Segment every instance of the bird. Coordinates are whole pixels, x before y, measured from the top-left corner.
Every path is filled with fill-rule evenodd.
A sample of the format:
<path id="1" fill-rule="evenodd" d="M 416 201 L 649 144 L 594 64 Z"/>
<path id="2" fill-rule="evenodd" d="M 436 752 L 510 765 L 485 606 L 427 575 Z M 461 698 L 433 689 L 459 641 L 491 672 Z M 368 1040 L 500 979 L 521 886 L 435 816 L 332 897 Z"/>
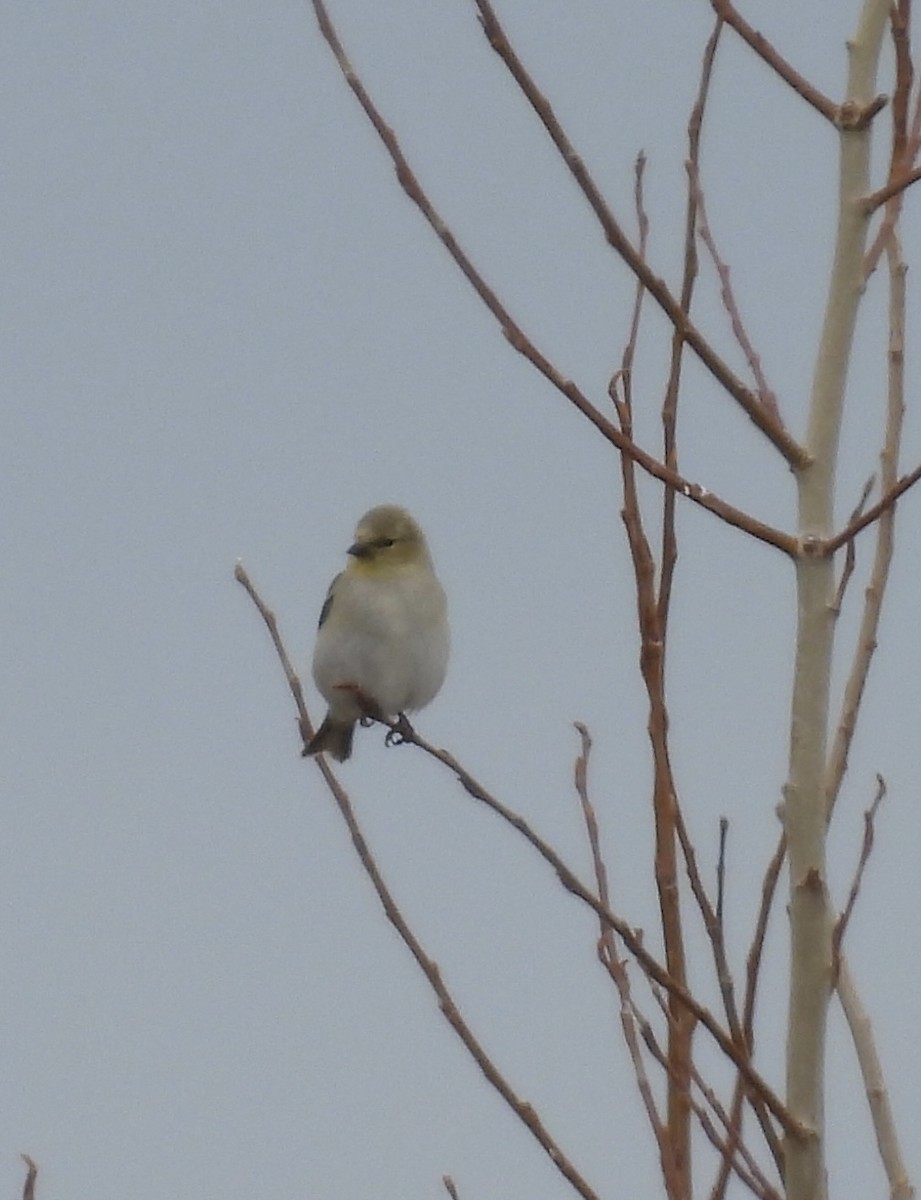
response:
<path id="1" fill-rule="evenodd" d="M 424 708 L 438 693 L 445 679 L 450 645 L 446 595 L 437 577 L 423 531 L 407 509 L 388 504 L 372 508 L 357 523 L 346 568 L 333 579 L 322 607 L 312 663 L 313 678 L 329 708 L 321 724 L 304 749 L 307 756 L 327 752 L 340 762 L 350 758 L 355 724 L 374 706 L 383 717 L 403 719 L 406 713 Z"/>

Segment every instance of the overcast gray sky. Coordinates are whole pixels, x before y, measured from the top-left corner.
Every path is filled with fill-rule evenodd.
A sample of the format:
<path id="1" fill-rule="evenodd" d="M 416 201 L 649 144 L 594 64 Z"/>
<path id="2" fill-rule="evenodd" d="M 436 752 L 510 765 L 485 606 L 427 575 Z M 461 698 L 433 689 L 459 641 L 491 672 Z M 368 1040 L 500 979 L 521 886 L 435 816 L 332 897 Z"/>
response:
<path id="1" fill-rule="evenodd" d="M 379 502 L 405 503 L 425 526 L 451 605 L 455 649 L 446 687 L 417 725 L 532 821 L 586 877 L 590 869 L 571 781 L 578 719 L 595 735 L 593 782 L 619 909 L 655 943 L 646 744 L 630 568 L 619 516 L 618 463 L 587 422 L 516 356 L 406 198 L 301 0 L 266 3 L 47 3 L 4 6 L 0 75 L 5 185 L 0 193 L 2 686 L 0 901 L 0 1193 L 19 1193 L 24 1151 L 41 1163 L 40 1200 L 242 1200 L 251 1197 L 393 1200 L 442 1196 L 441 1175 L 453 1174 L 464 1200 L 567 1197 L 569 1189 L 470 1064 L 377 904 L 314 765 L 301 761 L 290 699 L 260 619 L 231 575 L 241 557 L 270 606 L 305 677 L 321 599 L 363 510 Z M 595 925 L 541 863 L 432 762 L 366 731 L 342 774 L 396 895 L 485 1043 L 602 1196 L 656 1195 L 657 1164 L 618 1031 L 616 1003 L 594 959 Z M 437 204 L 529 334 L 598 403 L 620 358 L 633 296 L 628 278 L 462 0 L 330 0 L 345 43 Z M 729 934 L 740 974 L 785 769 L 793 607 L 792 574 L 781 556 L 682 506 L 671 659 L 674 759 L 689 822 L 711 873 L 720 815 L 730 817 Z M 728 35 L 719 52 L 703 166 L 711 218 L 751 330 L 793 432 L 801 432 L 830 255 L 837 151 L 833 133 Z M 673 283 L 681 269 L 686 121 L 712 16 L 704 0 L 628 0 L 552 5 L 503 0 L 500 15 L 616 209 L 630 225 L 633 158 L 646 150 L 652 262 Z M 910 1163 L 918 1168 L 916 1022 L 919 794 L 917 591 L 921 494 L 902 503 L 896 565 L 865 714 L 832 841 L 836 898 L 844 899 L 878 770 L 891 788 L 848 949 L 876 1029 Z M 681 430 L 684 473 L 787 529 L 793 519 L 793 480 L 751 425 L 689 366 Z M 744 9 L 829 95 L 840 95 L 855 6 L 805 2 L 786 12 L 763 0 Z M 883 277 L 873 280 L 854 369 L 840 508 L 846 517 L 879 453 Z M 843 1196 L 884 1194 L 851 1052 L 833 1007 L 832 1190 Z M 655 449 L 663 378 L 662 320 L 649 312 L 635 385 L 640 439 Z M 761 1069 L 782 1087 L 783 907 L 773 925 Z M 701 284 L 698 319 L 735 364 L 739 361 L 712 280 Z M 857 576 L 840 629 L 849 648 L 863 581 Z M 908 412 L 905 467 L 921 458 L 917 412 Z M 916 262 L 918 223 L 910 200 L 905 251 Z"/>

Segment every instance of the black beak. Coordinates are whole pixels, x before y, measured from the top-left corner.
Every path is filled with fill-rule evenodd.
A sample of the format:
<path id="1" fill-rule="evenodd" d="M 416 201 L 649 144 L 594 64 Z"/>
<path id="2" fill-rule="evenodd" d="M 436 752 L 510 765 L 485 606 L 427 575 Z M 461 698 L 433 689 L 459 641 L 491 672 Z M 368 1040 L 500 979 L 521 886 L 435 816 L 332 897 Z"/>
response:
<path id="1" fill-rule="evenodd" d="M 366 543 L 357 542 L 348 548 L 347 554 L 359 559 L 371 557 L 372 551 L 372 547 Z"/>

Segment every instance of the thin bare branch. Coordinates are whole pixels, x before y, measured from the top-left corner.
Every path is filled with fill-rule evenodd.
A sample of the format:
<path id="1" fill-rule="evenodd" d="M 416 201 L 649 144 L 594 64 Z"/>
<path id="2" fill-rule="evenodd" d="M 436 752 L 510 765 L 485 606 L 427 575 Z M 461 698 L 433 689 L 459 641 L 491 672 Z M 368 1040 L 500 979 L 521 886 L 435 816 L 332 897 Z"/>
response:
<path id="1" fill-rule="evenodd" d="M 872 213 L 879 203 L 885 205 L 884 217 L 864 260 L 864 280 L 868 279 L 875 269 L 882 254 L 888 245 L 901 213 L 905 189 L 913 182 L 913 167 L 921 142 L 921 92 L 916 99 L 914 114 L 909 128 L 909 114 L 913 77 L 909 31 L 910 6 L 903 0 L 899 0 L 890 6 L 890 26 L 895 54 L 896 76 L 892 105 L 893 134 L 887 183 L 883 188 L 867 197 L 865 201 L 867 214 Z"/>
<path id="2" fill-rule="evenodd" d="M 906 305 L 905 282 L 906 270 L 896 229 L 894 225 L 886 247 L 889 281 L 889 333 L 886 429 L 880 459 L 880 474 L 883 499 L 875 508 L 879 508 L 874 557 L 852 664 L 845 687 L 834 740 L 827 764 L 825 787 L 827 820 L 831 818 L 847 767 L 849 752 L 876 644 L 879 625 L 893 554 L 895 515 L 893 492 L 903 483 L 906 491 L 921 473 L 921 467 L 896 483 L 905 405 L 904 392 L 904 328 Z M 872 508 L 859 521 L 874 513 Z"/>
<path id="3" fill-rule="evenodd" d="M 902 176 L 891 180 L 881 188 L 867 196 L 864 202 L 865 211 L 869 215 L 893 198 L 903 192 L 921 179 L 921 167 L 916 167 Z"/>
<path id="4" fill-rule="evenodd" d="M 686 988 L 678 984 L 644 946 L 641 936 L 626 922 L 604 906 L 567 866 L 556 852 L 532 830 L 526 821 L 491 795 L 448 751 L 436 748 L 412 730 L 407 740 L 440 762 L 453 772 L 464 789 L 522 835 L 537 852 L 554 870 L 564 888 L 578 898 L 614 929 L 645 974 L 668 992 L 675 995 L 705 1028 L 722 1051 L 740 1070 L 750 1085 L 762 1095 L 768 1107 L 786 1131 L 794 1138 L 809 1136 L 795 1122 L 791 1122 L 783 1104 L 765 1081 L 739 1052 L 718 1021 Z"/>
<path id="5" fill-rule="evenodd" d="M 734 1142 L 729 1117 L 712 1088 L 705 1082 L 698 1069 L 692 1063 L 691 1072 L 692 1081 L 723 1128 L 729 1132 L 729 1137 L 725 1138 L 717 1131 L 710 1118 L 708 1110 L 692 1095 L 690 1099 L 690 1106 L 708 1139 L 720 1155 L 721 1163 L 735 1173 L 755 1195 L 770 1200 L 781 1200 L 780 1194 L 772 1187 L 748 1148 L 736 1138 Z M 668 1060 L 662 1051 L 649 1022 L 639 1017 L 644 1042 L 652 1055 L 667 1073 L 670 1069 Z M 655 997 L 667 1021 L 671 1019 L 660 991 L 654 988 Z"/>
<path id="6" fill-rule="evenodd" d="M 833 951 L 833 962 L 836 973 L 840 955 L 840 949 L 858 897 L 864 874 L 874 843 L 874 825 L 876 814 L 887 792 L 885 779 L 877 772 L 877 791 L 870 807 L 864 814 L 864 834 L 858 863 L 845 907 L 835 925 L 832 941 Z"/>
<path id="7" fill-rule="evenodd" d="M 35 1187 L 38 1171 L 38 1166 L 32 1158 L 24 1153 L 20 1156 L 27 1166 L 27 1175 L 23 1185 L 22 1200 L 35 1200 Z"/>
<path id="8" fill-rule="evenodd" d="M 671 978 L 683 986 L 686 982 L 686 961 L 677 873 L 676 820 L 678 805 L 668 746 L 668 716 L 665 695 L 665 648 L 659 627 L 654 560 L 643 524 L 632 461 L 621 457 L 624 502 L 621 514 L 627 535 L 635 577 L 638 626 L 640 634 L 640 669 L 647 696 L 648 708 L 647 730 L 653 762 L 654 871 L 667 970 Z M 691 1193 L 690 1166 L 691 1109 L 689 1102 L 694 1020 L 674 996 L 670 996 L 668 1101 L 666 1122 L 681 1175 L 679 1191 L 683 1197 Z M 611 391 L 625 435 L 632 437 L 631 379 L 627 376 L 621 379 L 622 397 Z"/>
<path id="9" fill-rule="evenodd" d="M 729 824 L 728 819 L 724 816 L 719 821 L 719 846 L 717 870 L 717 893 L 716 916 L 721 932 L 721 936 L 724 936 L 724 926 L 725 868 L 728 828 Z"/>
<path id="10" fill-rule="evenodd" d="M 847 544 L 844 566 L 832 607 L 836 615 L 840 614 L 849 581 L 854 571 L 856 556 L 853 538 Z M 875 482 L 875 476 L 871 476 L 865 484 L 858 502 L 850 516 L 849 523 L 856 521 L 862 514 Z"/>
<path id="11" fill-rule="evenodd" d="M 266 625 L 279 658 L 298 713 L 298 726 L 305 750 L 315 731 L 308 714 L 301 683 L 288 657 L 280 635 L 275 615 L 264 603 L 256 591 L 242 563 L 238 562 L 235 567 L 234 575 L 237 582 L 241 584 L 258 610 Z M 322 762 L 318 757 L 317 762 Z"/>
<path id="12" fill-rule="evenodd" d="M 750 1053 L 754 1053 L 754 1016 L 767 929 L 780 874 L 786 854 L 786 838 L 782 832 L 778 844 L 766 870 L 762 885 L 762 893 L 756 925 L 746 962 L 746 985 L 742 1019 L 743 1034 Z M 739 1075 L 736 1081 L 730 1111 L 731 1128 L 735 1138 L 740 1139 L 746 1089 L 743 1078 Z M 729 1179 L 723 1169 L 711 1194 L 711 1200 L 722 1200 Z"/>
<path id="13" fill-rule="evenodd" d="M 752 1050 L 739 1015 L 735 997 L 735 988 L 725 948 L 722 925 L 704 887 L 697 864 L 696 854 L 679 807 L 676 818 L 676 827 L 685 862 L 687 876 L 710 942 L 718 984 L 729 1031 L 740 1052 L 750 1058 Z M 783 1154 L 779 1139 L 770 1121 L 769 1115 L 761 1097 L 751 1092 L 748 1097 L 778 1171 L 782 1172 Z M 736 1136 L 740 1136 L 740 1127 L 736 1126 Z"/>
<path id="14" fill-rule="evenodd" d="M 597 218 L 609 244 L 644 286 L 704 366 L 742 408 L 753 422 L 794 468 L 805 466 L 810 461 L 807 452 L 783 427 L 776 417 L 765 408 L 756 394 L 741 381 L 691 321 L 686 311 L 664 282 L 642 258 L 617 221 L 584 163 L 573 147 L 547 99 L 537 87 L 510 44 L 489 0 L 475 0 L 487 39 L 509 70 L 523 94 L 539 118 Z"/>
<path id="15" fill-rule="evenodd" d="M 768 383 L 758 354 L 745 328 L 731 282 L 730 268 L 720 254 L 708 221 L 705 199 L 695 166 L 688 163 L 689 185 L 696 194 L 698 214 L 698 232 L 709 253 L 720 281 L 721 295 L 724 308 L 729 318 L 734 336 L 745 357 L 757 385 L 758 396 L 763 405 L 780 420 L 780 413 L 775 393 Z"/>
<path id="16" fill-rule="evenodd" d="M 729 0 L 711 0 L 713 9 L 750 47 L 766 64 L 812 107 L 833 124 L 838 124 L 838 106 L 811 84 L 782 56 L 765 36 L 753 28 L 738 12 Z"/>
<path id="17" fill-rule="evenodd" d="M 453 1180 L 450 1176 L 445 1175 L 442 1179 L 445 1189 L 452 1200 L 460 1200 L 459 1194 Z"/>
<path id="18" fill-rule="evenodd" d="M 869 1017 L 861 1002 L 849 968 L 846 955 L 840 955 L 836 990 L 849 1027 L 857 1055 L 879 1150 L 890 1187 L 890 1200 L 914 1200 L 915 1195 L 901 1151 L 884 1076 L 882 1070 Z"/>
<path id="19" fill-rule="evenodd" d="M 671 596 L 678 551 L 675 527 L 676 496 L 670 489 L 663 493 L 660 570 L 657 604 L 662 640 L 667 640 Z M 678 462 L 677 439 L 677 414 L 685 341 L 680 331 L 675 328 L 672 338 L 669 372 L 661 412 L 664 460 L 666 467 L 677 471 Z M 718 17 L 703 53 L 698 92 L 688 120 L 688 161 L 696 171 L 699 165 L 701 137 L 717 48 L 724 22 Z M 686 200 L 683 273 L 679 305 L 690 316 L 698 270 L 696 231 L 697 204 L 693 190 L 689 185 Z"/>
<path id="20" fill-rule="evenodd" d="M 832 555 L 843 545 L 854 538 L 866 528 L 891 509 L 902 495 L 917 483 L 921 477 L 921 463 L 914 470 L 899 479 L 897 483 L 875 504 L 838 534 L 822 543 L 821 552 L 825 555 Z"/>
<path id="21" fill-rule="evenodd" d="M 781 832 L 778 843 L 766 869 L 762 884 L 762 893 L 755 929 L 746 962 L 746 990 L 743 1011 L 743 1026 L 747 1043 L 754 1048 L 754 1014 L 758 989 L 758 983 L 768 925 L 779 878 L 786 854 L 786 836 Z"/>
<path id="22" fill-rule="evenodd" d="M 638 1089 L 658 1149 L 666 1194 L 670 1200 L 682 1197 L 681 1180 L 667 1127 L 660 1117 L 646 1070 L 636 1029 L 637 1014 L 632 997 L 626 964 L 619 956 L 611 927 L 601 920 L 598 953 L 599 959 L 615 985 L 620 999 L 621 1028 L 634 1071 Z M 592 742 L 587 726 L 577 722 L 575 727 L 580 736 L 581 750 L 574 767 L 574 782 L 589 840 L 599 898 L 605 907 L 611 908 L 607 868 L 603 856 L 596 812 L 588 793 L 588 766 Z"/>

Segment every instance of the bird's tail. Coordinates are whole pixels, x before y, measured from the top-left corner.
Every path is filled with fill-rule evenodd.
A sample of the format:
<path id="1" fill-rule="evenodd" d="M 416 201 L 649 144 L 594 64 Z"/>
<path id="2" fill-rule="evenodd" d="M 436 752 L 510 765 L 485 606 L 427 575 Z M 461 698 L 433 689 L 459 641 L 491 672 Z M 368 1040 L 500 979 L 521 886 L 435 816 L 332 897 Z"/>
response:
<path id="1" fill-rule="evenodd" d="M 306 747 L 306 755 L 312 756 L 322 752 L 328 753 L 341 762 L 349 758 L 351 753 L 353 736 L 355 725 L 355 721 L 343 722 L 334 721 L 328 712 L 321 725 Z"/>

